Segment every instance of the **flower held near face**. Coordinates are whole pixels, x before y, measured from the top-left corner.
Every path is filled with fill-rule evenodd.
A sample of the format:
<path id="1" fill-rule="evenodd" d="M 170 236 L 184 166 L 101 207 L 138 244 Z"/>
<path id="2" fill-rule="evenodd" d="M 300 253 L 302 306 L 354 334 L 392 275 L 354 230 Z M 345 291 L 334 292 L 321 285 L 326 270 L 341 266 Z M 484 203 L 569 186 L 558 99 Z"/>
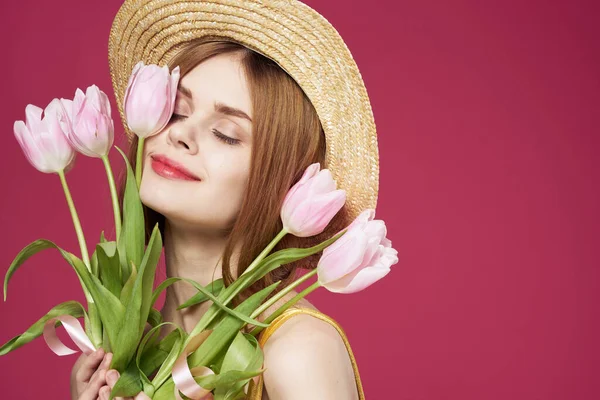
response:
<path id="1" fill-rule="evenodd" d="M 67 168 L 75 158 L 75 153 L 64 135 L 58 120 L 58 115 L 61 109 L 60 100 L 54 99 L 44 110 L 44 116 L 42 119 L 42 109 L 29 103 L 26 107 L 26 124 L 22 121 L 15 121 L 14 126 L 14 134 L 29 162 L 38 170 L 45 173 L 57 173 Z"/>
<path id="2" fill-rule="evenodd" d="M 332 177 L 331 172 L 327 169 L 320 170 L 320 163 L 314 163 L 307 168 L 301 178 L 288 192 L 282 205 L 281 216 L 283 227 L 286 231 L 298 237 L 307 237 L 316 235 L 322 232 L 344 204 L 346 199 L 346 191 L 336 188 L 336 184 Z"/>
<path id="3" fill-rule="evenodd" d="M 398 262 L 397 251 L 391 247 L 391 241 L 386 238 L 387 230 L 385 224 L 382 220 L 373 220 L 375 213 L 374 209 L 366 209 L 348 227 L 346 233 L 331 245 L 323 250 L 323 254 L 317 266 L 319 283 L 330 291 L 340 293 L 354 293 L 364 289 L 382 278 L 390 272 L 390 266 Z"/>
<path id="4" fill-rule="evenodd" d="M 129 129 L 139 137 L 144 138 L 151 136 L 161 131 L 168 123 L 173 112 L 180 72 L 179 66 L 175 67 L 171 73 L 166 65 L 162 67 L 154 64 L 144 65 L 143 61 L 139 61 L 134 67 L 129 79 L 124 99 L 124 113 Z"/>

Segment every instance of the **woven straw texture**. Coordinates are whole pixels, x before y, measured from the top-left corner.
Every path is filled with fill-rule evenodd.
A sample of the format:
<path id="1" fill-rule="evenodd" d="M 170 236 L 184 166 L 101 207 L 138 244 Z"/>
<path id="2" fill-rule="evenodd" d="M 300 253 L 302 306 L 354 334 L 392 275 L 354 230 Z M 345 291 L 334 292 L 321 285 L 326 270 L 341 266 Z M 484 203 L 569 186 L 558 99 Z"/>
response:
<path id="1" fill-rule="evenodd" d="M 324 168 L 329 168 L 338 186 L 348 194 L 346 203 L 352 217 L 356 217 L 363 209 L 376 207 L 378 188 L 379 166 L 376 130 L 372 110 L 365 86 L 355 61 L 340 35 L 326 19 L 310 7 L 296 0 L 217 0 L 195 1 L 163 0 L 126 0 L 114 19 L 109 38 L 109 66 L 118 108 L 127 136 L 132 137 L 128 130 L 123 111 L 123 100 L 129 77 L 135 64 L 140 60 L 147 64 L 165 65 L 189 40 L 206 36 L 224 37 L 241 44 L 273 60 L 297 82 L 315 107 L 325 132 L 327 152 Z"/>

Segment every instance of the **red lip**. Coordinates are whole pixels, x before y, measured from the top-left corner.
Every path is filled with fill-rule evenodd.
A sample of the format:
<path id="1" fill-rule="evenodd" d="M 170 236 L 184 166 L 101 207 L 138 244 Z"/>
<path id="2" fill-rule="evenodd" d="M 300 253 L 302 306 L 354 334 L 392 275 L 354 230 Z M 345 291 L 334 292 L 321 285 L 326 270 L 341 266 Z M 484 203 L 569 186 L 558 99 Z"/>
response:
<path id="1" fill-rule="evenodd" d="M 166 178 L 175 179 L 189 180 L 200 181 L 201 179 L 188 170 L 183 166 L 165 156 L 160 154 L 156 154 L 151 156 L 152 160 L 152 168 L 157 174 Z"/>

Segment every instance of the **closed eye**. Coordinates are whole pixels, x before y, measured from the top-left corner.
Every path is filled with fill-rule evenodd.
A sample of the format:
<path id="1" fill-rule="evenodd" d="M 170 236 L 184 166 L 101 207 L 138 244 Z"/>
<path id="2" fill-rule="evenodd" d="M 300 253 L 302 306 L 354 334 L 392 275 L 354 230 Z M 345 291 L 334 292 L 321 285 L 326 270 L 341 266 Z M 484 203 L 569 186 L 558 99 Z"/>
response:
<path id="1" fill-rule="evenodd" d="M 239 145 L 241 141 L 239 139 L 235 139 L 225 135 L 216 129 L 212 129 L 213 134 L 220 140 L 230 145 Z M 187 117 L 179 114 L 173 113 L 170 122 L 175 121 L 181 120 L 187 118 Z"/>

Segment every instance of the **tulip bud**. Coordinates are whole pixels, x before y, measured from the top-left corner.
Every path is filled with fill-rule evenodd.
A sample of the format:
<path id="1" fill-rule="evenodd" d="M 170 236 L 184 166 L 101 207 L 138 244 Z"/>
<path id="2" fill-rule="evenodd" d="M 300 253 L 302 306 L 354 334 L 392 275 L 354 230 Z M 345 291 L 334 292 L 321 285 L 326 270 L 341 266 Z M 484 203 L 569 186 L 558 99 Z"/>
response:
<path id="1" fill-rule="evenodd" d="M 143 61 L 139 61 L 134 67 L 129 79 L 124 99 L 124 113 L 128 128 L 140 138 L 145 138 L 160 132 L 168 123 L 173 113 L 180 73 L 179 66 L 175 67 L 170 74 L 167 65 L 162 67 L 152 64 L 145 66 Z"/>
<path id="2" fill-rule="evenodd" d="M 340 189 L 336 190 L 336 184 L 327 168 L 320 171 L 320 163 L 314 163 L 307 168 L 301 178 L 288 192 L 284 200 L 281 211 L 281 216 L 284 230 L 298 237 L 307 237 L 316 235 L 322 232 L 344 204 L 346 199 L 346 192 Z"/>
<path id="3" fill-rule="evenodd" d="M 87 87 L 85 95 L 81 89 L 77 89 L 73 100 L 61 99 L 60 103 L 61 107 L 59 120 L 64 133 L 72 147 L 79 152 L 87 156 L 100 158 L 107 155 L 114 142 L 114 123 L 111 116 L 111 108 L 108 96 L 95 85 Z"/>
<path id="4" fill-rule="evenodd" d="M 57 114 L 59 114 L 61 109 L 60 101 L 54 98 L 44 110 L 44 116 L 42 120 L 42 109 L 29 103 L 26 107 L 26 124 L 22 121 L 15 121 L 14 126 L 14 134 L 29 162 L 38 170 L 45 173 L 57 173 L 64 170 L 66 172 L 72 165 L 76 154 L 66 138 L 59 123 Z"/>
<path id="5" fill-rule="evenodd" d="M 375 213 L 374 209 L 367 209 L 360 214 L 348 227 L 346 232 L 335 242 L 323 250 L 323 254 L 317 265 L 318 282 L 329 291 L 339 293 L 354 293 L 362 290 L 381 279 L 390 272 L 390 267 L 398 262 L 397 251 L 391 247 L 391 241 L 386 238 L 387 230 L 385 224 L 382 220 L 373 220 Z"/>

